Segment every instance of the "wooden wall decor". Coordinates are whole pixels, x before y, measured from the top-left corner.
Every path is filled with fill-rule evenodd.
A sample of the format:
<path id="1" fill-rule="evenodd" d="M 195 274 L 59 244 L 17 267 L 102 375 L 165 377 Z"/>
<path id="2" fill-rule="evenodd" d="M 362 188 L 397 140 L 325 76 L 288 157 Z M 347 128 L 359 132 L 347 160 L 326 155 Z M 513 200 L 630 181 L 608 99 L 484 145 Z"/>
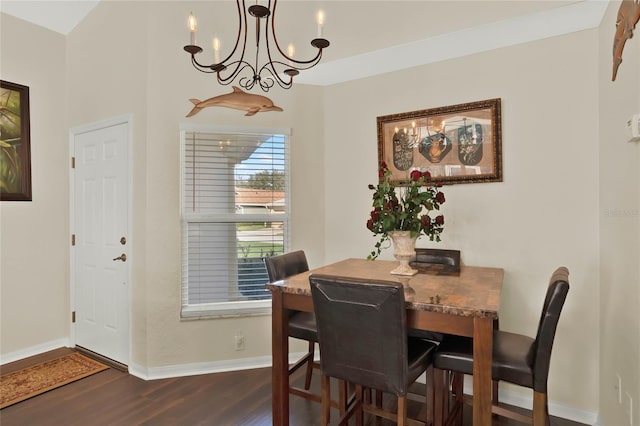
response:
<path id="1" fill-rule="evenodd" d="M 619 8 L 616 23 L 616 30 L 613 43 L 613 66 L 612 81 L 615 81 L 619 67 L 622 62 L 622 53 L 627 40 L 632 38 L 634 29 L 640 18 L 640 0 L 623 0 Z"/>

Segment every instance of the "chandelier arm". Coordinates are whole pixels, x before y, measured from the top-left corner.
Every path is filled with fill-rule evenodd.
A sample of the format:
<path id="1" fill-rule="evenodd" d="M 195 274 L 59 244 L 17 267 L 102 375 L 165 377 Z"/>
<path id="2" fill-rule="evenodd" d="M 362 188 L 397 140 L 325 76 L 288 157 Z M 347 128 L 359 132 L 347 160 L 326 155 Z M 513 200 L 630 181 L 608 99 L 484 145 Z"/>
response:
<path id="1" fill-rule="evenodd" d="M 218 70 L 217 77 L 218 82 L 223 85 L 228 85 L 240 74 L 241 74 L 248 66 L 254 76 L 255 74 L 255 68 L 244 59 L 247 44 L 248 34 L 248 25 L 247 12 L 245 8 L 245 0 L 242 0 L 242 6 L 240 6 L 240 0 L 236 0 L 238 11 L 239 20 L 237 40 L 233 50 L 229 56 L 221 63 L 225 68 Z M 239 59 L 229 63 L 230 64 L 225 64 L 235 53 L 236 51 L 242 35 L 243 35 L 243 44 L 241 53 Z M 224 71 L 228 71 L 226 77 L 222 74 Z M 246 88 L 247 85 L 240 85 Z"/>
<path id="2" fill-rule="evenodd" d="M 279 53 L 289 62 L 288 66 L 295 69 L 299 70 L 303 70 L 308 69 L 314 66 L 318 63 L 321 58 L 323 49 L 322 47 L 317 47 L 318 51 L 315 57 L 311 59 L 307 60 L 298 60 L 292 57 L 290 57 L 282 50 L 277 39 L 275 28 L 275 19 L 277 3 L 277 0 L 274 0 L 273 5 L 273 9 L 271 19 L 271 31 L 274 43 Z M 293 63 L 303 65 L 309 65 L 306 67 L 301 67 L 293 65 Z M 268 46 L 268 36 L 266 42 Z M 269 50 L 267 47 L 267 51 L 269 52 Z M 313 45 L 313 40 L 311 44 Z"/>
<path id="3" fill-rule="evenodd" d="M 275 32 L 275 13 L 277 4 L 277 0 L 274 0 L 272 15 L 267 19 L 271 19 L 271 35 L 280 54 L 285 58 L 289 59 L 289 64 L 279 61 L 274 61 L 271 55 L 269 31 L 269 22 L 265 27 L 265 41 L 268 60 L 260 69 L 259 76 L 262 76 L 263 72 L 268 72 L 272 76 L 266 78 L 272 81 L 270 85 L 263 85 L 261 82 L 261 88 L 266 92 L 274 85 L 274 81 L 277 82 L 280 87 L 287 89 L 291 87 L 293 83 L 293 77 L 298 74 L 298 72 L 292 73 L 285 73 L 289 76 L 289 80 L 287 81 L 280 77 L 280 73 L 276 70 L 276 65 L 280 65 L 283 67 L 283 71 L 288 70 L 292 71 L 292 68 L 298 69 L 290 63 L 294 60 L 288 56 L 280 49 Z M 269 7 L 271 7 L 271 0 L 269 0 Z"/>
<path id="4" fill-rule="evenodd" d="M 255 84 L 255 80 L 253 78 L 243 77 L 238 80 L 238 84 L 243 88 L 247 90 L 251 90 Z"/>
<path id="5" fill-rule="evenodd" d="M 322 56 L 322 49 L 320 49 L 316 55 L 316 56 L 309 60 L 304 61 L 292 60 L 292 63 L 286 65 L 289 67 L 298 70 L 304 70 L 309 69 L 315 66 L 321 60 Z"/>
<path id="6" fill-rule="evenodd" d="M 271 75 L 270 79 L 275 80 L 281 87 L 285 88 L 292 85 L 293 76 L 289 76 L 289 82 L 287 82 L 280 77 L 280 75 L 275 68 L 275 64 L 280 64 L 286 66 L 288 65 L 278 61 L 274 62 L 269 61 L 262 66 L 258 75 L 262 75 L 263 72 L 267 72 Z M 274 85 L 272 84 L 270 87 Z"/>
<path id="7" fill-rule="evenodd" d="M 246 48 L 248 33 L 247 12 L 245 8 L 245 0 L 242 0 L 242 7 L 239 0 L 236 0 L 238 11 L 238 32 L 235 45 L 231 53 L 220 63 L 226 66 L 224 69 L 219 71 L 217 76 L 218 80 L 221 84 L 229 84 L 231 80 L 235 79 L 242 70 L 248 65 L 253 69 L 244 59 Z M 243 45 L 239 60 L 231 62 L 227 65 L 225 63 L 232 58 L 238 47 L 240 40 L 242 34 L 243 36 Z M 230 69 L 235 64 L 235 69 L 229 72 L 228 77 L 222 77 L 221 72 Z"/>
<path id="8" fill-rule="evenodd" d="M 245 0 L 242 0 L 242 7 L 240 3 L 240 0 L 236 0 L 238 16 L 238 31 L 235 44 L 230 54 L 222 61 L 219 63 L 224 64 L 231 59 L 236 52 L 240 41 L 242 33 L 244 29 L 244 43 L 242 53 L 239 61 L 242 61 L 244 57 L 244 53 L 246 45 L 247 33 L 247 20 L 245 6 Z"/>
<path id="9" fill-rule="evenodd" d="M 217 71 L 212 70 L 210 66 L 207 66 L 199 63 L 195 57 L 195 54 L 191 54 L 191 60 L 192 64 L 196 70 L 197 70 L 204 73 L 214 73 Z"/>
<path id="10" fill-rule="evenodd" d="M 233 72 L 225 77 L 222 76 L 222 72 L 218 72 L 217 78 L 219 83 L 226 85 L 230 84 L 234 79 L 246 69 L 248 68 L 252 76 L 256 74 L 255 69 L 251 64 L 245 61 L 235 61 L 228 65 L 232 66 L 235 65 L 235 68 Z"/>
<path id="11" fill-rule="evenodd" d="M 274 82 L 277 82 L 280 87 L 287 89 L 291 87 L 293 82 L 293 76 L 288 76 L 290 77 L 288 82 L 282 79 L 278 73 L 274 72 L 273 64 L 270 68 L 268 63 L 262 66 L 260 70 L 260 75 L 262 75 L 263 71 L 271 75 L 265 78 L 261 78 L 261 88 L 266 92 L 274 85 Z M 266 87 L 267 88 L 263 87 L 262 81 L 266 81 L 266 80 L 270 80 L 271 84 Z M 282 62 L 278 62 L 279 63 L 284 65 Z"/>

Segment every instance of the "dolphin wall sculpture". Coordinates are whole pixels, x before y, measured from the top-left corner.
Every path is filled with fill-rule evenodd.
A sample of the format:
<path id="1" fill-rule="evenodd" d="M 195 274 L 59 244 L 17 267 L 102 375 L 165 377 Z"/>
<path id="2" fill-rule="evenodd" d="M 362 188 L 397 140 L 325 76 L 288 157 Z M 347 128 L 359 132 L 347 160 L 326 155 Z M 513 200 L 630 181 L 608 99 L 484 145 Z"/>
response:
<path id="1" fill-rule="evenodd" d="M 194 104 L 194 108 L 185 117 L 190 117 L 198 113 L 201 109 L 213 106 L 217 106 L 247 111 L 246 116 L 250 116 L 254 115 L 258 112 L 275 111 L 283 111 L 282 108 L 274 105 L 272 100 L 264 96 L 247 93 L 233 85 L 233 92 L 226 94 L 213 97 L 203 101 L 196 99 L 189 99 Z"/>
<path id="2" fill-rule="evenodd" d="M 623 0 L 620 5 L 616 22 L 616 31 L 614 36 L 613 49 L 613 64 L 612 81 L 615 81 L 619 67 L 622 62 L 622 54 L 627 40 L 633 38 L 633 32 L 640 19 L 640 0 Z"/>

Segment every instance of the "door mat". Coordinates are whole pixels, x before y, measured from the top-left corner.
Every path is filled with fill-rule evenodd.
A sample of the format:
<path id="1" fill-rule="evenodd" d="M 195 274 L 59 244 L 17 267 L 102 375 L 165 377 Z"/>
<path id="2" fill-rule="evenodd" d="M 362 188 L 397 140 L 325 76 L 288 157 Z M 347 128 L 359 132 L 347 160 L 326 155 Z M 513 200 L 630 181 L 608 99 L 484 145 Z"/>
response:
<path id="1" fill-rule="evenodd" d="M 108 366 L 78 353 L 72 353 L 52 360 L 47 361 L 4 375 L 0 376 L 0 409 L 7 407 L 16 403 L 94 374 L 109 368 Z"/>

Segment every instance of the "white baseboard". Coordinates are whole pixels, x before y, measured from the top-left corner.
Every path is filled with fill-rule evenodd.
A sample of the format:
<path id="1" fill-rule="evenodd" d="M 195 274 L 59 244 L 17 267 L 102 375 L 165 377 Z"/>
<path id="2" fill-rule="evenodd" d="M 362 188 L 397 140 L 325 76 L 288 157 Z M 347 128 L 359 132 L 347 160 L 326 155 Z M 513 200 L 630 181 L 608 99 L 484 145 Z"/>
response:
<path id="1" fill-rule="evenodd" d="M 272 363 L 272 357 L 270 356 L 264 356 L 212 362 L 185 364 L 156 367 L 145 367 L 133 364 L 129 364 L 129 373 L 144 380 L 151 380 L 178 377 L 243 370 L 261 368 L 271 367 Z M 294 363 L 307 353 L 296 353 L 294 354 L 289 354 L 289 363 Z M 316 359 L 320 355 L 316 352 Z"/>
<path id="2" fill-rule="evenodd" d="M 579 409 L 549 400 L 549 411 L 550 415 L 589 425 L 598 425 L 598 413 Z M 527 395 L 499 388 L 499 401 L 511 405 L 526 409 L 531 410 L 533 406 L 533 391 Z M 471 376 L 465 376 L 464 390 L 465 394 L 473 395 L 473 384 Z"/>
<path id="3" fill-rule="evenodd" d="M 69 338 L 64 338 L 34 346 L 10 353 L 0 355 L 0 365 L 9 363 L 56 349 L 63 347 L 72 347 Z"/>

